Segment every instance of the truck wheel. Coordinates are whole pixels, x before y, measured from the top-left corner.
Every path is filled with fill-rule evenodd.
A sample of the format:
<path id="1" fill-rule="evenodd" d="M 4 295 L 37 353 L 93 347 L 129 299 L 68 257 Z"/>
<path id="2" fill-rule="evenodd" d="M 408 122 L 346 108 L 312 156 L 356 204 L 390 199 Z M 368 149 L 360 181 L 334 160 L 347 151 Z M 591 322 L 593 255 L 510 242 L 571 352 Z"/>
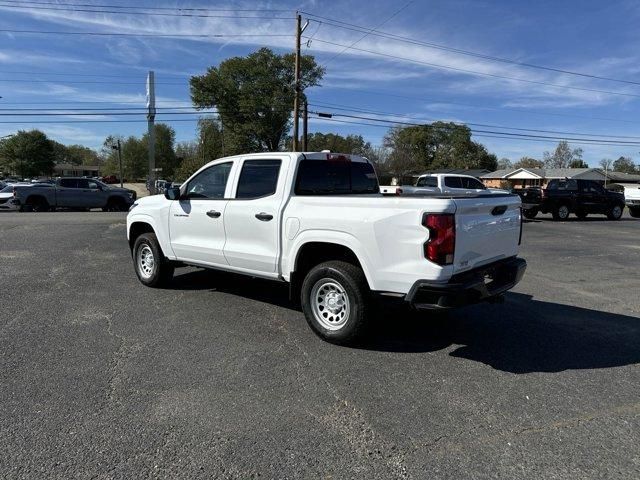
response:
<path id="1" fill-rule="evenodd" d="M 629 207 L 629 212 L 631 217 L 638 218 L 640 218 L 640 207 Z"/>
<path id="2" fill-rule="evenodd" d="M 607 214 L 607 218 L 610 220 L 619 220 L 622 216 L 624 207 L 618 204 L 612 207 Z"/>
<path id="3" fill-rule="evenodd" d="M 44 199 L 39 197 L 32 197 L 27 199 L 25 205 L 29 211 L 38 212 L 44 212 L 49 211 L 49 206 L 48 202 Z"/>
<path id="4" fill-rule="evenodd" d="M 553 219 L 556 220 L 560 220 L 564 221 L 567 220 L 570 214 L 570 210 L 568 205 L 560 205 L 556 207 L 555 207 L 552 213 Z"/>
<path id="5" fill-rule="evenodd" d="M 537 208 L 532 208 L 528 209 L 523 209 L 523 216 L 528 219 L 534 219 L 537 215 L 539 212 Z"/>
<path id="6" fill-rule="evenodd" d="M 348 344 L 363 334 L 370 292 L 363 271 L 359 268 L 349 263 L 341 261 L 330 261 L 318 265 L 309 271 L 303 282 L 301 292 L 301 305 L 307 321 L 315 333 L 329 342 L 339 344 Z"/>
<path id="7" fill-rule="evenodd" d="M 145 285 L 151 287 L 159 287 L 168 283 L 172 278 L 174 271 L 174 267 L 172 263 L 164 257 L 156 236 L 154 233 L 146 233 L 139 236 L 136 240 L 132 251 L 135 271 L 140 281 Z"/>

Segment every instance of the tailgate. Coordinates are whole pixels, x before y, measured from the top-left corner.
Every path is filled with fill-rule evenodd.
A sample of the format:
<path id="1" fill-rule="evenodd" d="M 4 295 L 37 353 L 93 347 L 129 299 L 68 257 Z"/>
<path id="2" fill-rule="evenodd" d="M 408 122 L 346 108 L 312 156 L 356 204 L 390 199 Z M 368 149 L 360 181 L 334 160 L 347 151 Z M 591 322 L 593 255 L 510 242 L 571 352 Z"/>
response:
<path id="1" fill-rule="evenodd" d="M 454 273 L 458 273 L 478 267 L 505 258 L 514 256 L 518 254 L 521 227 L 520 198 L 516 195 L 501 196 L 496 195 L 471 198 L 458 198 L 454 200 L 457 208 L 455 213 L 456 225 L 456 234 L 454 264 Z"/>

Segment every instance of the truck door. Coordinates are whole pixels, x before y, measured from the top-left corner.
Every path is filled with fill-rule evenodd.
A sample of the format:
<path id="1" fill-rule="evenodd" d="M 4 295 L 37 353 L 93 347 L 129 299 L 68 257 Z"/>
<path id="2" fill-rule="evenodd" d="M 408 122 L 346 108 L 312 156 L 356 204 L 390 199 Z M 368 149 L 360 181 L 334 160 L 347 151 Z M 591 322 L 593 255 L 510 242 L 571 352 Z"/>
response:
<path id="1" fill-rule="evenodd" d="M 74 178 L 61 178 L 58 182 L 55 188 L 56 190 L 56 202 L 58 207 L 75 207 L 78 200 L 77 199 L 78 191 L 77 184 L 78 180 Z"/>
<path id="2" fill-rule="evenodd" d="M 226 233 L 225 256 L 230 266 L 268 274 L 275 274 L 277 270 L 277 262 L 279 250 L 280 213 L 283 203 L 286 172 L 283 160 L 267 156 L 263 159 L 243 159 L 231 199 L 226 208 L 224 223 Z"/>
<path id="3" fill-rule="evenodd" d="M 183 195 L 182 199 L 173 201 L 170 208 L 169 219 L 170 242 L 174 253 L 179 260 L 212 266 L 228 264 L 224 256 L 223 251 L 225 240 L 224 220 L 226 213 L 227 199 L 230 194 L 229 179 L 234 162 L 230 161 L 212 165 L 199 173 L 188 182 L 185 188 L 181 190 Z"/>

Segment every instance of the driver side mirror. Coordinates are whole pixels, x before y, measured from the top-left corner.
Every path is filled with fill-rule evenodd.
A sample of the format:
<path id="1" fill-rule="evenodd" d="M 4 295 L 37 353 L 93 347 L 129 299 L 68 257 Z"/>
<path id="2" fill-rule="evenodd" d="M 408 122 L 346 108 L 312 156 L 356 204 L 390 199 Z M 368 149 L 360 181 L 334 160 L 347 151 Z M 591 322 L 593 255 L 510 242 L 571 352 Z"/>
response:
<path id="1" fill-rule="evenodd" d="M 170 200 L 179 200 L 181 195 L 180 190 L 180 188 L 176 187 L 172 187 L 165 190 L 165 197 Z"/>

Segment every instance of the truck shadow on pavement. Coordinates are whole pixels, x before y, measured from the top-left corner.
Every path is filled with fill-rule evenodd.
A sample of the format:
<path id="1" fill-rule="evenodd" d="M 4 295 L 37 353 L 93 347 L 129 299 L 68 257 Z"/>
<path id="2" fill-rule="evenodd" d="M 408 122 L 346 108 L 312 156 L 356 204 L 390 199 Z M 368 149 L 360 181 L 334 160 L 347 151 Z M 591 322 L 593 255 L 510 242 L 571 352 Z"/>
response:
<path id="1" fill-rule="evenodd" d="M 563 370 L 605 368 L 636 364 L 640 362 L 640 318 L 536 300 L 528 295 L 509 293 L 504 304 L 481 304 L 450 312 L 430 320 L 428 314 L 412 314 L 406 319 L 388 318 L 383 325 L 378 321 L 369 341 L 363 348 L 386 351 L 411 352 L 431 351 L 458 345 L 449 355 L 483 363 L 499 370 L 516 374 L 538 372 L 559 372 Z"/>
<path id="2" fill-rule="evenodd" d="M 443 313 L 417 312 L 410 310 L 400 302 L 376 302 L 369 335 L 353 348 L 375 351 L 405 353 L 425 353 L 454 347 L 451 356 L 483 363 L 499 370 L 512 373 L 553 372 L 575 369 L 609 368 L 640 363 L 640 318 L 537 300 L 528 295 L 516 293 L 508 293 L 504 304 L 481 304 Z M 299 312 L 300 307 L 288 299 L 288 286 L 265 280 L 253 279 L 229 273 L 204 270 L 196 270 L 177 275 L 169 287 L 173 290 L 203 290 L 216 291 L 267 303 Z"/>

